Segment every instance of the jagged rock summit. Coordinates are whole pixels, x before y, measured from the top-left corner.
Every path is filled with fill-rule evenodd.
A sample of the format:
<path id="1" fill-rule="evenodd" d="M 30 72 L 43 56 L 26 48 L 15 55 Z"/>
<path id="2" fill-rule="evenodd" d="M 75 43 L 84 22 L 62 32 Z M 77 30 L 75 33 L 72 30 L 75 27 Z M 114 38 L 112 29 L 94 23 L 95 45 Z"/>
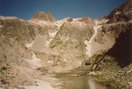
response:
<path id="1" fill-rule="evenodd" d="M 109 14 L 107 19 L 110 19 L 109 23 L 110 22 L 124 21 L 129 21 L 127 20 L 132 19 L 132 0 L 127 0 L 127 1 L 118 7 L 116 8 Z"/>
<path id="2" fill-rule="evenodd" d="M 32 18 L 34 20 L 39 20 L 51 22 L 54 22 L 55 20 L 54 16 L 49 12 L 46 13 L 46 12 L 39 11 L 41 12 L 37 12 Z"/>

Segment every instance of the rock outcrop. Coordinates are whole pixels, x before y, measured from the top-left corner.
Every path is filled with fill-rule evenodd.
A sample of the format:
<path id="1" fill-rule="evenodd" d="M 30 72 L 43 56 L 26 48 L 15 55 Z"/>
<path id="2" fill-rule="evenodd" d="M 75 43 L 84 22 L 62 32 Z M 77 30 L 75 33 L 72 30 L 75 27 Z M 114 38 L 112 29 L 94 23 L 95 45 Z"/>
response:
<path id="1" fill-rule="evenodd" d="M 109 23 L 112 22 L 125 21 L 129 21 L 127 20 L 132 19 L 132 1 L 131 0 L 127 0 L 127 2 L 123 3 L 123 4 L 116 8 L 108 15 L 108 19 L 110 20 Z"/>

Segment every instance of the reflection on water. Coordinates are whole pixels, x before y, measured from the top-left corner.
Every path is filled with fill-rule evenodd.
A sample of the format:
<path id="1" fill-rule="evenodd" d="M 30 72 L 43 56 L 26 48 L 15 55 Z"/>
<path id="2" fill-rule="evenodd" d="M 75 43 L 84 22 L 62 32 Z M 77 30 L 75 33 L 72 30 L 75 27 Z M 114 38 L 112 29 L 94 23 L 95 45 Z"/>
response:
<path id="1" fill-rule="evenodd" d="M 62 89 L 90 89 L 88 88 L 87 79 L 84 77 L 66 77 L 62 79 L 64 83 L 63 82 Z"/>
<path id="2" fill-rule="evenodd" d="M 107 88 L 107 87 L 95 81 L 94 80 L 92 77 L 82 76 L 84 77 L 65 77 L 61 78 L 61 79 L 63 83 L 62 84 L 62 88 L 60 89 L 110 89 L 112 88 Z"/>

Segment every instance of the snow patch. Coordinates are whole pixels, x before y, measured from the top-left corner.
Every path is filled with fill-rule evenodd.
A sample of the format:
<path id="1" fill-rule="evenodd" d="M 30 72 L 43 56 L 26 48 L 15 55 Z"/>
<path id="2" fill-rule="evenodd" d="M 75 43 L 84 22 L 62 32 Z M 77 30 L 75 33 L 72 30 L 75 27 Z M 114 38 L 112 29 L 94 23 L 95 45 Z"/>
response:
<path id="1" fill-rule="evenodd" d="M 27 61 L 27 62 L 31 64 L 32 68 L 37 68 L 42 66 L 41 61 L 40 59 L 36 57 L 35 53 L 33 53 L 32 58 L 32 59 L 25 60 Z"/>
<path id="2" fill-rule="evenodd" d="M 97 35 L 99 30 L 102 26 L 103 25 L 98 25 L 99 23 L 99 21 L 95 21 L 94 32 L 94 33 L 90 40 L 89 41 L 85 40 L 84 43 L 86 46 L 86 54 L 90 57 L 94 54 L 96 49 L 93 47 L 97 45 L 93 45 L 95 44 L 95 39 Z M 95 50 L 94 51 L 94 49 L 95 49 Z"/>
<path id="3" fill-rule="evenodd" d="M 52 38 L 54 38 L 57 33 L 57 31 L 53 32 L 49 32 L 49 36 Z"/>
<path id="4" fill-rule="evenodd" d="M 51 60 L 47 60 L 49 61 L 47 62 L 52 64 L 54 62 Z"/>
<path id="5" fill-rule="evenodd" d="M 80 26 L 87 25 L 84 23 L 79 21 L 79 19 L 82 19 L 80 18 L 71 18 L 74 20 L 72 22 L 68 22 L 74 25 L 82 27 Z M 60 27 L 64 24 L 62 23 L 67 22 L 67 18 L 60 20 L 56 22 L 56 24 L 58 27 L 59 30 L 60 28 Z"/>
<path id="6" fill-rule="evenodd" d="M 98 31 L 100 27 L 101 29 L 102 27 L 102 25 L 98 25 L 96 28 Z"/>
<path id="7" fill-rule="evenodd" d="M 0 19 L 3 20 L 12 20 L 17 19 L 17 17 L 9 16 L 0 16 Z"/>
<path id="8" fill-rule="evenodd" d="M 96 24 L 94 28 L 94 33 L 92 37 L 91 38 L 88 43 L 92 43 L 94 40 L 98 32 L 98 30 L 103 26 L 101 25 L 96 25 L 99 23 L 97 22 L 94 23 Z"/>
<path id="9" fill-rule="evenodd" d="M 94 19 L 95 23 L 99 25 L 100 24 L 101 24 L 105 23 L 109 21 L 109 19 L 105 19 L 99 20 L 95 19 L 95 21 Z"/>
<path id="10" fill-rule="evenodd" d="M 80 20 L 77 20 L 81 18 L 74 18 L 72 22 L 71 23 L 80 27 L 85 26 L 83 25 L 87 25 L 85 23 L 78 21 Z"/>
<path id="11" fill-rule="evenodd" d="M 38 61 L 42 61 L 36 57 L 35 53 L 33 53 L 32 58 L 33 60 Z"/>
<path id="12" fill-rule="evenodd" d="M 27 48 L 31 48 L 34 42 L 33 40 L 32 42 L 25 45 Z"/>
<path id="13" fill-rule="evenodd" d="M 33 53 L 31 62 L 36 66 L 40 67 L 41 65 L 41 60 L 40 59 L 36 57 L 35 53 Z"/>
<path id="14" fill-rule="evenodd" d="M 65 21 L 65 19 L 57 21 L 56 20 L 56 25 L 58 28 L 59 30 L 60 28 L 63 24 Z"/>
<path id="15" fill-rule="evenodd" d="M 50 39 L 49 40 L 45 42 L 45 46 L 48 47 L 49 47 L 50 42 L 51 42 L 56 35 L 57 33 L 57 31 L 53 32 L 49 32 L 49 35 Z"/>
<path id="16" fill-rule="evenodd" d="M 118 15 L 116 14 L 122 14 L 120 13 L 122 12 L 118 11 L 114 14 Z"/>
<path id="17" fill-rule="evenodd" d="M 66 62 L 68 62 L 68 60 L 66 59 L 63 60 Z"/>
<path id="18" fill-rule="evenodd" d="M 48 47 L 49 47 L 50 42 L 54 39 L 49 39 L 49 40 L 45 42 L 45 46 Z"/>
<path id="19" fill-rule="evenodd" d="M 92 51 L 92 47 L 89 41 L 85 40 L 84 43 L 86 46 L 86 53 L 88 56 L 92 56 L 91 49 Z"/>

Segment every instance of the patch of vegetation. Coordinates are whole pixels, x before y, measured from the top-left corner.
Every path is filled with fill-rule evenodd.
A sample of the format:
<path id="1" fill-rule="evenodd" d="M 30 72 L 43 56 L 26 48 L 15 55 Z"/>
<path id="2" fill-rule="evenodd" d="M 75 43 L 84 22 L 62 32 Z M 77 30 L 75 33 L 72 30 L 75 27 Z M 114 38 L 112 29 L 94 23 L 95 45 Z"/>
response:
<path id="1" fill-rule="evenodd" d="M 101 75 L 98 75 L 96 76 L 98 81 L 102 82 L 103 83 L 107 86 L 110 86 L 114 88 L 115 89 L 132 89 L 132 83 L 131 85 L 132 79 L 132 74 L 131 76 L 132 72 L 132 69 L 131 71 L 132 65 L 127 66 L 129 67 L 124 68 L 120 68 L 120 67 L 116 61 L 114 60 L 116 59 L 110 56 L 106 56 L 103 61 L 102 61 L 98 67 L 101 69 L 98 71 L 102 72 Z M 127 72 L 130 71 L 129 73 Z"/>

